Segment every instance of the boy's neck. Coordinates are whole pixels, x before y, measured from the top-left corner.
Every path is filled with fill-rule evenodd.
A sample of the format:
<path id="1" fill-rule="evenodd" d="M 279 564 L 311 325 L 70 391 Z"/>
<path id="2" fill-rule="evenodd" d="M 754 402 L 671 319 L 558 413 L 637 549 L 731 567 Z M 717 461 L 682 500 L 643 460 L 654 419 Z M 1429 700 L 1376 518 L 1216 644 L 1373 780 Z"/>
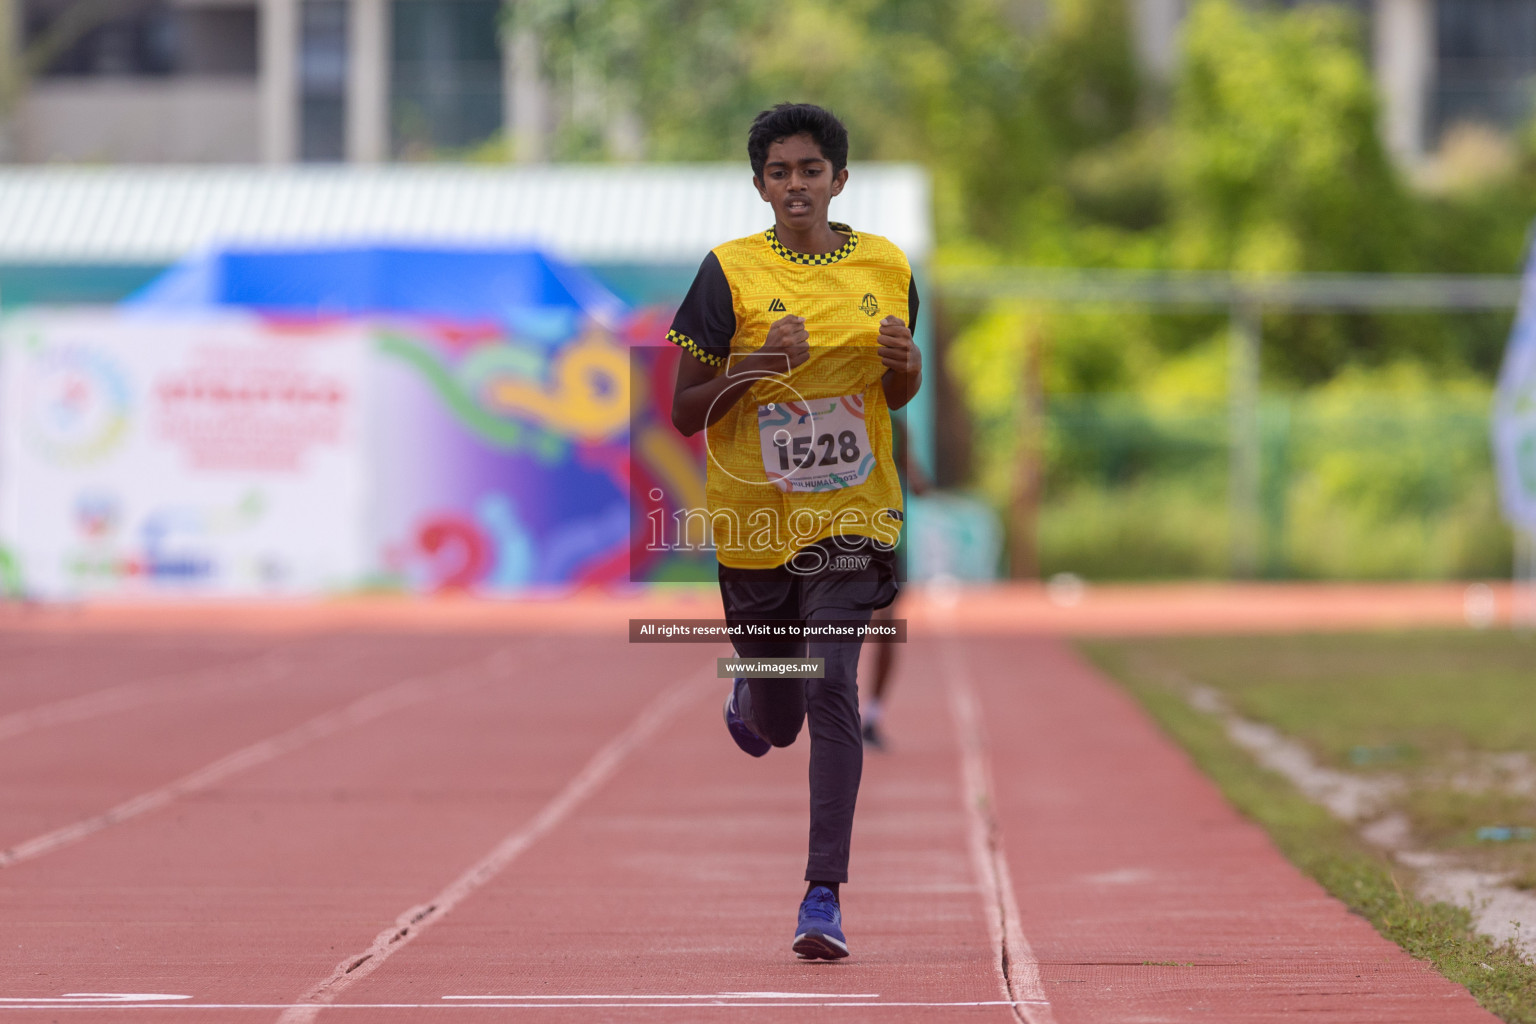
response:
<path id="1" fill-rule="evenodd" d="M 835 252 L 846 243 L 847 238 L 833 229 L 828 222 L 823 222 L 818 226 L 805 231 L 796 231 L 776 221 L 775 234 L 780 244 L 792 251 L 808 255 L 817 255 Z"/>

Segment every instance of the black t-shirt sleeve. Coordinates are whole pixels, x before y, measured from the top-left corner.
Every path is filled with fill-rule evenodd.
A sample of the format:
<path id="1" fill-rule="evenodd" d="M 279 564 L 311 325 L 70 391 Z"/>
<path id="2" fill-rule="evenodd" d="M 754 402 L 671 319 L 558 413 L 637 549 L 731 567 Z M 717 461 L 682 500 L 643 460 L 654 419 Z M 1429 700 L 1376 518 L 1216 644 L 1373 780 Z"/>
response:
<path id="1" fill-rule="evenodd" d="M 908 307 L 909 315 L 907 325 L 908 330 L 915 333 L 919 306 L 919 297 L 915 282 L 915 277 L 909 276 L 909 290 Z"/>
<path id="2" fill-rule="evenodd" d="M 736 319 L 730 286 L 717 256 L 712 252 L 705 257 L 691 286 L 675 316 L 666 339 L 682 347 L 701 361 L 712 366 L 721 365 L 729 355 L 731 340 L 736 330 Z"/>

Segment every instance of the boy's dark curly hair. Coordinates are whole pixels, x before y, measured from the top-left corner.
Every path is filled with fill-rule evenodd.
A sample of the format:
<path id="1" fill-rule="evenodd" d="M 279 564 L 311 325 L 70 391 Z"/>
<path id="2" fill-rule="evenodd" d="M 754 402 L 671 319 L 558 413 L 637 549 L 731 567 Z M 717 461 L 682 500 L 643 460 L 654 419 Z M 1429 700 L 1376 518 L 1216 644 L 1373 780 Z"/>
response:
<path id="1" fill-rule="evenodd" d="M 802 134 L 809 135 L 832 166 L 835 175 L 847 166 L 848 133 L 842 122 L 828 110 L 811 104 L 782 103 L 757 115 L 749 129 L 748 154 L 755 177 L 762 178 L 768 150 L 774 142 Z"/>

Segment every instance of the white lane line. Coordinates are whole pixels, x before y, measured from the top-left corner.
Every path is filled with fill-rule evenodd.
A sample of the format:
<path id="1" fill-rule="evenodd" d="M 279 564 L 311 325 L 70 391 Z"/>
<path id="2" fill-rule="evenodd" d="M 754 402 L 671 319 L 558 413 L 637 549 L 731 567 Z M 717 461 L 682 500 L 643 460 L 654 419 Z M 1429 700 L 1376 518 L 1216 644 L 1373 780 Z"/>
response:
<path id="1" fill-rule="evenodd" d="M 879 999 L 879 993 L 844 994 L 833 993 L 760 992 L 722 992 L 710 994 L 587 994 L 539 995 L 446 995 L 440 998 L 447 1000 L 477 1000 L 481 1001 L 508 1000 L 573 1001 L 578 1000 L 724 1000 L 761 999 Z"/>
<path id="2" fill-rule="evenodd" d="M 167 679 L 144 680 L 122 684 L 0 716 L 0 742 L 37 729 L 67 724 L 147 705 L 166 702 L 206 683 L 219 684 L 218 689 L 271 681 L 293 671 L 293 659 L 285 652 L 267 652 L 259 656 L 205 669 L 200 669 Z"/>
<path id="3" fill-rule="evenodd" d="M 836 1002 L 780 1001 L 742 1001 L 721 1000 L 714 1002 L 613 1002 L 609 1003 L 569 1002 L 509 1003 L 505 1002 L 411 1003 L 334 1003 L 325 1005 L 273 1003 L 122 1003 L 82 1002 L 68 1005 L 55 1003 L 26 1005 L 0 1004 L 0 1014 L 7 1010 L 65 1010 L 88 1009 L 98 1012 L 105 1010 L 164 1010 L 289 1011 L 319 1009 L 344 1010 L 404 1010 L 408 1011 L 473 1009 L 528 1010 L 570 1009 L 589 1013 L 597 1008 L 672 1009 L 779 1008 L 800 1010 L 816 1008 L 834 1009 L 855 1008 L 961 1008 L 1014 1007 L 1021 1004 L 1004 1000 L 950 1001 L 858 1001 Z"/>
<path id="4" fill-rule="evenodd" d="M 954 639 L 945 637 L 942 641 L 950 707 L 960 749 L 962 793 L 969 821 L 969 843 L 973 866 L 984 895 L 989 928 L 998 959 L 999 980 L 1006 1003 L 1012 1006 L 1014 1014 L 1023 1024 L 1054 1024 L 1054 1015 L 1041 981 L 1038 962 L 1022 930 L 1021 919 L 996 817 L 995 789 L 990 768 L 987 741 L 967 667 Z"/>
<path id="5" fill-rule="evenodd" d="M 208 789 L 237 774 L 266 763 L 316 741 L 373 720 L 437 694 L 449 687 L 471 681 L 488 670 L 495 671 L 505 666 L 508 656 L 504 651 L 489 658 L 450 670 L 409 678 L 235 752 L 163 786 L 138 795 L 102 813 L 62 827 L 0 851 L 0 868 L 8 868 L 73 844 L 97 832 L 167 806 L 178 799 Z"/>
<path id="6" fill-rule="evenodd" d="M 67 993 L 58 997 L 0 997 L 0 1004 L 47 1006 L 62 1003 L 97 1006 L 114 1004 L 154 1002 L 159 1003 L 175 1000 L 191 1000 L 193 996 L 187 995 L 152 993 L 82 993 Z"/>
<path id="7" fill-rule="evenodd" d="M 545 834 L 551 831 L 608 780 L 625 759 L 669 722 L 681 709 L 718 683 L 712 661 L 707 670 L 676 684 L 657 697 L 634 721 L 600 750 L 542 809 L 425 904 L 406 910 L 363 951 L 343 959 L 334 971 L 279 1017 L 278 1024 L 308 1024 L 345 989 L 375 971 L 385 960 L 406 946 L 432 924 L 445 918 L 457 905 L 487 883 Z"/>

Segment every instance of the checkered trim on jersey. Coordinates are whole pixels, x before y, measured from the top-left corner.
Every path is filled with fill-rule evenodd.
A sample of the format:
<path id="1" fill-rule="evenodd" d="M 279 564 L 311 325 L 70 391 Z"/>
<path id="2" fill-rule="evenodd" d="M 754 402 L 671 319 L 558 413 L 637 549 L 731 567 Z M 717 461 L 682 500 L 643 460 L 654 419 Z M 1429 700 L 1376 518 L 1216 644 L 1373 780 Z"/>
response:
<path id="1" fill-rule="evenodd" d="M 781 257 L 791 262 L 803 265 L 828 265 L 836 263 L 852 254 L 858 243 L 858 237 L 847 224 L 836 222 L 829 222 L 829 226 L 835 231 L 848 233 L 850 237 L 844 245 L 834 252 L 819 254 L 806 254 L 793 251 L 782 245 L 776 237 L 776 227 L 771 227 L 765 232 L 765 236 L 772 250 Z"/>
<path id="2" fill-rule="evenodd" d="M 716 366 L 724 363 L 723 357 L 707 353 L 691 338 L 675 330 L 668 330 L 667 341 L 678 345 L 688 351 L 696 358 L 707 365 Z"/>

